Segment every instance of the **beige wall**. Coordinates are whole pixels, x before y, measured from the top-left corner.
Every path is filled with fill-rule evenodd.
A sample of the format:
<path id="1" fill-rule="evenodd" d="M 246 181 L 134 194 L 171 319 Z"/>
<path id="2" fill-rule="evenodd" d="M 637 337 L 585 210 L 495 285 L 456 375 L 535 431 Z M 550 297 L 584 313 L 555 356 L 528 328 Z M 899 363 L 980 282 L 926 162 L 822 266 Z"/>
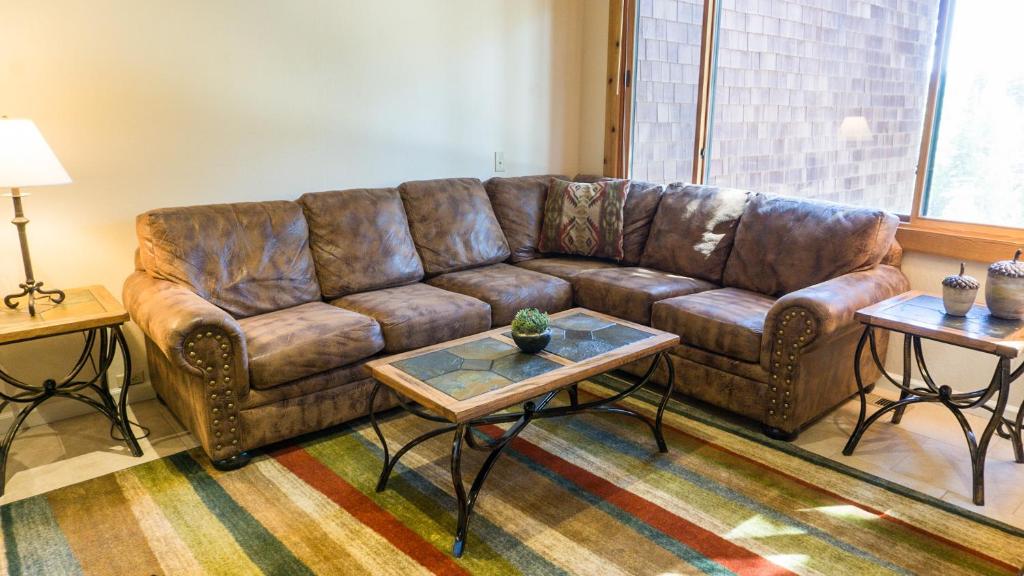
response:
<path id="1" fill-rule="evenodd" d="M 609 15 L 609 0 L 585 0 L 582 33 L 582 67 L 580 104 L 581 116 L 579 139 L 579 171 L 590 174 L 603 174 L 606 85 L 607 77 L 607 62 Z"/>
<path id="2" fill-rule="evenodd" d="M 391 185 L 417 178 L 493 175 L 493 152 L 504 151 L 507 175 L 552 172 L 574 173 L 579 167 L 581 123 L 589 121 L 590 109 L 581 105 L 584 19 L 602 19 L 587 0 L 304 0 L 296 3 L 273 0 L 48 0 L 44 2 L 2 2 L 0 10 L 0 114 L 34 119 L 74 180 L 72 185 L 39 189 L 25 202 L 37 278 L 59 287 L 99 283 L 119 296 L 122 280 L 132 271 L 135 214 L 161 206 L 298 197 L 303 192 L 345 187 Z M 66 347 L 46 343 L 0 349 L 0 362 L 25 374 L 42 375 Z M 0 287 L 13 290 L 22 277 L 14 226 L 0 224 Z M 605 24 L 598 39 L 587 36 L 587 44 L 603 44 Z M 0 215 L 5 221 L 10 205 L 0 202 Z"/>

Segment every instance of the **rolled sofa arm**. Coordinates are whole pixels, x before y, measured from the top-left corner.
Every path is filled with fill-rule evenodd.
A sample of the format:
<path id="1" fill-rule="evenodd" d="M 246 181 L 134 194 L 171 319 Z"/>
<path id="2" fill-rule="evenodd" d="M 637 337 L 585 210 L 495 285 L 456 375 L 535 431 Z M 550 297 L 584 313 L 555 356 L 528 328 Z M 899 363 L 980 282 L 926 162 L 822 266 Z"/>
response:
<path id="1" fill-rule="evenodd" d="M 769 312 L 765 322 L 766 337 L 762 341 L 761 365 L 773 373 L 795 354 L 823 343 L 855 326 L 855 314 L 858 310 L 909 290 L 909 281 L 900 269 L 886 265 L 881 265 L 868 270 L 850 273 L 785 295 L 777 300 Z"/>
<path id="2" fill-rule="evenodd" d="M 765 426 L 789 433 L 795 431 L 818 412 L 842 400 L 848 391 L 830 382 L 826 384 L 827 390 L 820 389 L 821 384 L 802 360 L 802 356 L 812 357 L 828 352 L 828 346 L 835 346 L 857 330 L 855 315 L 858 310 L 909 290 L 909 281 L 899 269 L 889 265 L 881 265 L 869 270 L 850 273 L 788 294 L 778 299 L 770 310 L 765 323 L 765 335 L 762 340 L 761 363 L 770 376 L 765 418 Z"/>
<path id="3" fill-rule="evenodd" d="M 147 273 L 138 270 L 126 280 L 123 290 L 124 303 L 133 320 L 170 363 L 171 369 L 180 369 L 179 374 L 167 379 L 175 381 L 174 393 L 181 395 L 179 406 L 188 406 L 193 430 L 213 461 L 230 460 L 241 452 L 239 412 L 239 399 L 249 391 L 248 362 L 245 337 L 237 321 L 227 313 L 189 290 L 171 282 L 150 277 Z"/>

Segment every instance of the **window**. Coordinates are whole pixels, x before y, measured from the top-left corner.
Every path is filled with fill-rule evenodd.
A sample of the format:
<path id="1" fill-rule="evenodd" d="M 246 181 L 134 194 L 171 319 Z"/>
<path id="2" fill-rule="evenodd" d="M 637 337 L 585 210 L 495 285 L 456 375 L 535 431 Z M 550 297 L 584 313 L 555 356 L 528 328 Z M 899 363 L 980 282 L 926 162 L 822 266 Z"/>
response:
<path id="1" fill-rule="evenodd" d="M 914 188 L 938 10 L 936 1 L 855 3 L 814 0 L 736 0 L 722 5 L 718 23 L 716 67 L 712 96 L 711 159 L 706 179 L 709 184 L 878 207 L 904 215 L 910 213 Z M 845 6 L 851 13 L 837 12 Z"/>
<path id="2" fill-rule="evenodd" d="M 660 182 L 690 181 L 883 208 L 905 218 L 898 237 L 907 248 L 982 260 L 1005 256 L 1009 245 L 1024 244 L 1024 104 L 1024 64 L 1006 44 L 1024 15 L 1024 2 L 992 0 L 611 0 L 606 165 L 608 175 Z"/>
<path id="3" fill-rule="evenodd" d="M 641 0 L 638 5 L 636 52 L 636 78 L 633 90 L 634 99 L 631 176 L 637 179 L 663 183 L 692 179 L 694 136 L 696 130 L 698 83 L 700 68 L 704 0 Z"/>
<path id="4" fill-rule="evenodd" d="M 951 16 L 952 25 L 945 48 L 944 74 L 936 100 L 930 169 L 925 184 L 922 214 L 929 218 L 1002 226 L 1024 228 L 1024 71 L 1019 53 L 1007 49 L 1007 41 L 1018 34 L 1019 23 L 1024 16 L 1024 2 L 971 0 L 958 2 Z"/>

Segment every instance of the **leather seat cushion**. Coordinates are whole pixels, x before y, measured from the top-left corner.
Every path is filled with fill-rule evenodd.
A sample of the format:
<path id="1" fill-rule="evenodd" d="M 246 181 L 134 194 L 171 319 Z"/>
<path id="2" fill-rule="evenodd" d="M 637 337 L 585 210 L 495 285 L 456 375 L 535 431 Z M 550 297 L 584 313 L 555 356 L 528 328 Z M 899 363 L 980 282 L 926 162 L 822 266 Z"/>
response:
<path id="1" fill-rule="evenodd" d="M 502 326 L 510 324 L 516 312 L 522 308 L 533 307 L 545 312 L 552 313 L 567 309 L 572 306 L 572 286 L 562 279 L 507 264 L 497 264 L 490 266 L 442 275 L 428 280 L 428 283 L 442 289 L 471 296 L 487 303 L 491 306 L 491 326 Z"/>
<path id="2" fill-rule="evenodd" d="M 311 248 L 323 296 L 328 300 L 350 294 L 418 282 L 425 274 L 409 229 L 402 201 L 396 188 L 380 189 L 357 189 L 305 194 L 299 198 L 309 225 Z"/>
<path id="3" fill-rule="evenodd" d="M 889 252 L 900 220 L 895 215 L 876 209 L 860 208 L 821 201 L 757 194 L 751 194 L 737 228 L 735 241 L 724 270 L 723 284 L 769 295 L 780 296 L 851 272 L 875 267 Z"/>
<path id="4" fill-rule="evenodd" d="M 749 363 L 759 363 L 765 320 L 776 299 L 756 293 L 736 288 L 724 288 L 686 296 L 667 299 L 654 304 L 652 315 L 652 327 L 678 334 L 685 345 L 698 348 Z"/>
<path id="5" fill-rule="evenodd" d="M 385 343 L 385 353 L 396 353 L 455 339 L 488 330 L 491 322 L 490 306 L 485 302 L 469 296 L 444 290 L 422 283 L 349 295 L 331 302 L 336 306 L 372 317 L 381 325 Z"/>
<path id="6" fill-rule="evenodd" d="M 427 276 L 431 276 L 501 262 L 511 255 L 503 232 L 493 211 L 486 191 L 479 180 L 470 178 L 405 182 L 399 187 L 413 239 Z"/>
<path id="7" fill-rule="evenodd" d="M 557 277 L 569 281 L 579 273 L 599 269 L 616 268 L 620 265 L 610 261 L 592 258 L 567 256 L 560 257 L 538 258 L 517 263 L 520 267 Z"/>
<path id="8" fill-rule="evenodd" d="M 321 302 L 314 302 L 240 320 L 239 324 L 245 336 L 249 361 L 250 385 L 257 389 L 266 389 L 304 377 L 347 365 L 375 354 L 384 348 L 384 341 L 379 324 L 373 318 Z"/>
<path id="9" fill-rule="evenodd" d="M 136 223 L 141 261 L 150 276 L 183 285 L 236 318 L 253 316 L 320 300 L 321 295 L 309 246 L 307 225 L 300 205 L 287 201 L 261 202 L 209 205 L 153 210 L 138 216 Z"/>
<path id="10" fill-rule="evenodd" d="M 743 190 L 723 189 L 705 186 L 672 184 L 663 195 L 651 228 L 650 238 L 646 245 L 641 261 L 641 265 L 678 274 L 699 278 L 720 284 L 727 259 L 732 249 L 736 228 L 745 206 L 749 193 Z"/>
<path id="11" fill-rule="evenodd" d="M 545 204 L 549 184 L 553 178 L 567 179 L 563 176 L 551 175 L 503 178 L 495 177 L 487 180 L 484 184 L 496 217 L 505 235 L 511 254 L 509 261 L 514 263 L 537 257 Z"/>
<path id="12" fill-rule="evenodd" d="M 652 305 L 659 300 L 714 289 L 718 287 L 707 281 L 639 267 L 618 268 L 593 270 L 577 274 L 573 279 L 576 301 L 578 305 L 600 312 L 642 324 L 650 324 Z"/>

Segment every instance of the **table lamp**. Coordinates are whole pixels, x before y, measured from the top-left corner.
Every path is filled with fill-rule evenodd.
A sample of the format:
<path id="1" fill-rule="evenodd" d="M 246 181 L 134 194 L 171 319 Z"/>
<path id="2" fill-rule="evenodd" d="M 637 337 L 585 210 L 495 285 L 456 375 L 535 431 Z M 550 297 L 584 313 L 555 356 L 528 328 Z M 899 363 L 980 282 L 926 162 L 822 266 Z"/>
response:
<path id="1" fill-rule="evenodd" d="M 15 308 L 19 305 L 18 299 L 27 295 L 29 314 L 35 316 L 35 300 L 41 296 L 55 303 L 61 303 L 66 295 L 60 290 L 42 288 L 43 282 L 35 281 L 30 257 L 26 231 L 29 220 L 23 215 L 22 198 L 29 194 L 20 191 L 20 187 L 40 186 L 70 183 L 70 178 L 33 122 L 27 119 L 9 119 L 3 116 L 0 120 L 0 188 L 10 188 L 10 193 L 4 195 L 12 197 L 15 217 L 12 221 L 18 230 L 26 281 L 19 285 L 21 292 L 5 296 L 3 300 L 6 307 Z"/>

